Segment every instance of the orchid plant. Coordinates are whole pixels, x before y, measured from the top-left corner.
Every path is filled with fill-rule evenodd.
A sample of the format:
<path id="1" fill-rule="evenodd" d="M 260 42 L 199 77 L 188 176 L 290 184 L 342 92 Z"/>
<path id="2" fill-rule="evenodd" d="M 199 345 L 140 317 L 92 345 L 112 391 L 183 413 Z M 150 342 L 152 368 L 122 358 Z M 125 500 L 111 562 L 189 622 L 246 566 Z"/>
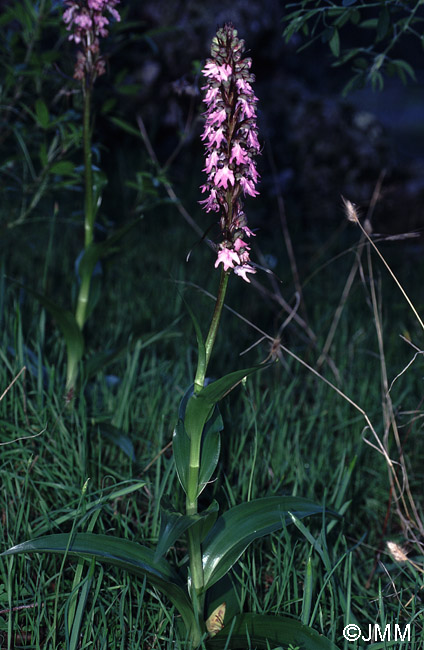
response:
<path id="1" fill-rule="evenodd" d="M 53 316 L 65 340 L 67 349 L 67 365 L 65 398 L 67 405 L 72 402 L 79 372 L 79 366 L 84 354 L 85 343 L 84 328 L 93 308 L 92 281 L 94 270 L 99 261 L 113 250 L 119 240 L 138 220 L 123 227 L 100 243 L 95 242 L 95 224 L 97 213 L 102 201 L 102 193 L 105 183 L 103 175 L 94 167 L 92 159 L 92 133 L 93 129 L 92 108 L 92 97 L 95 80 L 106 72 L 106 61 L 101 51 L 101 39 L 108 35 L 108 27 L 111 20 L 120 22 L 120 16 L 116 8 L 121 0 L 64 0 L 63 22 L 69 34 L 68 40 L 74 42 L 77 48 L 73 77 L 79 83 L 82 96 L 82 139 L 84 179 L 84 247 L 76 262 L 79 284 L 74 311 L 63 309 L 46 296 L 35 292 L 31 292 Z M 91 366 L 96 367 L 96 359 L 91 359 Z"/>
<path id="2" fill-rule="evenodd" d="M 220 282 L 211 323 L 205 340 L 200 325 L 189 308 L 196 334 L 198 351 L 197 368 L 193 381 L 182 399 L 173 438 L 173 456 L 179 481 L 185 497 L 185 510 L 179 513 L 172 504 L 162 504 L 160 532 L 156 548 L 150 548 L 128 540 L 90 533 L 55 534 L 22 543 L 6 551 L 5 555 L 34 552 L 57 553 L 96 559 L 144 577 L 171 601 L 184 624 L 189 647 L 197 647 L 202 643 L 208 648 L 245 648 L 249 646 L 264 648 L 293 645 L 314 650 L 330 650 L 336 647 L 311 628 L 292 618 L 243 613 L 238 604 L 237 591 L 230 577 L 232 569 L 242 554 L 252 542 L 306 516 L 323 513 L 322 507 L 300 497 L 270 496 L 237 505 L 220 514 L 216 500 L 205 509 L 199 510 L 199 497 L 217 469 L 220 453 L 220 439 L 223 423 L 218 406 L 219 401 L 247 377 L 265 367 L 261 365 L 232 372 L 214 381 L 208 382 L 207 371 L 216 339 L 227 286 L 232 272 L 247 282 L 256 269 L 250 259 L 250 239 L 255 235 L 248 226 L 242 200 L 247 196 L 256 197 L 258 177 L 255 159 L 260 150 L 256 121 L 256 97 L 252 88 L 251 59 L 244 56 L 244 43 L 230 23 L 217 31 L 212 43 L 211 54 L 203 70 L 205 79 L 205 129 L 202 137 L 206 147 L 206 181 L 200 190 L 208 196 L 200 202 L 207 212 L 217 212 L 222 238 L 216 245 L 216 267 L 221 266 Z M 169 550 L 182 535 L 187 539 L 187 561 L 175 570 L 165 557 Z M 89 19 L 80 17 L 70 1 L 67 19 L 78 27 L 74 38 L 84 40 L 80 31 Z M 86 233 L 92 232 L 92 212 L 89 206 Z M 80 75 L 88 60 L 80 57 L 76 73 Z M 86 53 L 96 61 L 97 49 Z M 92 0 L 92 7 L 108 4 Z M 92 244 L 87 235 L 87 247 Z"/>
<path id="3" fill-rule="evenodd" d="M 82 332 L 87 318 L 90 296 L 91 279 L 95 265 L 103 251 L 94 248 L 94 226 L 97 209 L 101 201 L 101 188 L 94 182 L 91 149 L 91 96 L 95 79 L 105 73 L 105 60 L 100 51 L 100 39 L 108 35 L 109 16 L 120 22 L 120 16 L 115 7 L 121 0 L 65 0 L 66 9 L 63 15 L 63 20 L 68 31 L 70 31 L 69 40 L 74 42 L 79 48 L 77 52 L 77 59 L 73 77 L 81 83 L 83 98 L 83 146 L 85 191 L 84 212 L 84 253 L 79 263 L 80 285 L 77 300 L 75 316 L 76 331 Z M 83 345 L 75 352 L 74 347 L 68 345 L 68 357 L 67 380 L 68 400 L 72 395 L 78 370 L 78 364 L 82 356 Z"/>

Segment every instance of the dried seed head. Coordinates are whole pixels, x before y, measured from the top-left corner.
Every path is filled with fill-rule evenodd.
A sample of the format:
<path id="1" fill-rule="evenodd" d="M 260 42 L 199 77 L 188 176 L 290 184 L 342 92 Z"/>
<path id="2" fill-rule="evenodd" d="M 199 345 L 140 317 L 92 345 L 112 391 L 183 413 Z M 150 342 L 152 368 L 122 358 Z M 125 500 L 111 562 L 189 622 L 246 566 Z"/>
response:
<path id="1" fill-rule="evenodd" d="M 391 554 L 395 561 L 400 562 L 404 562 L 408 561 L 407 555 L 405 550 L 397 544 L 395 542 L 389 541 L 388 541 L 386 545 L 389 552 Z"/>
<path id="2" fill-rule="evenodd" d="M 355 223 L 359 221 L 358 210 L 356 205 L 349 200 L 341 196 L 344 206 L 345 214 L 347 219 L 352 222 Z"/>

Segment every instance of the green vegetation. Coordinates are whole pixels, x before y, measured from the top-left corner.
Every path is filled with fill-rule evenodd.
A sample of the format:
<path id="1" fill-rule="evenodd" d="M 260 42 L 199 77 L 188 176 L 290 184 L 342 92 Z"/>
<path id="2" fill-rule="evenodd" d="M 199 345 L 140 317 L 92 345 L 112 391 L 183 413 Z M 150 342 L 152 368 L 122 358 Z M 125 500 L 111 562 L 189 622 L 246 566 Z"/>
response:
<path id="1" fill-rule="evenodd" d="M 127 573 L 123 562 L 94 561 L 87 551 L 90 532 L 100 535 L 104 550 L 114 537 L 130 552 L 134 542 L 144 545 L 146 564 L 156 562 L 156 545 L 177 570 L 188 565 L 189 546 L 199 543 L 200 531 L 173 537 L 166 547 L 160 526 L 172 520 L 172 507 L 184 511 L 180 450 L 172 442 L 182 398 L 195 377 L 200 378 L 196 390 L 206 403 L 191 410 L 191 434 L 215 401 L 213 383 L 203 388 L 204 373 L 195 370 L 203 351 L 196 319 L 205 338 L 220 278 L 208 245 L 207 217 L 200 215 L 198 183 L 189 152 L 183 167 L 188 176 L 178 183 L 177 163 L 160 165 L 140 115 L 133 121 L 111 101 L 92 98 L 96 109 L 121 136 L 126 148 L 108 182 L 100 167 L 106 151 L 101 129 L 92 133 L 93 191 L 98 215 L 82 260 L 84 175 L 81 165 L 82 101 L 70 76 L 61 86 L 54 70 L 67 44 L 53 3 L 12 2 L 0 21 L 3 70 L 2 103 L 8 109 L 0 124 L 2 177 L 7 180 L 0 216 L 2 256 L 0 275 L 0 551 L 51 534 L 51 548 L 76 534 L 82 558 L 68 547 L 62 555 L 32 553 L 0 556 L 0 648 L 170 649 L 191 647 L 181 616 L 173 605 L 180 587 L 176 578 L 168 596 L 158 589 L 169 565 L 162 560 L 163 575 L 146 577 Z M 251 286 L 231 275 L 214 351 L 206 371 L 208 381 L 268 361 L 260 373 L 249 374 L 220 404 L 223 427 L 218 465 L 199 494 L 200 476 L 183 479 L 194 516 L 212 504 L 222 513 L 242 504 L 258 518 L 253 499 L 281 497 L 294 506 L 279 523 L 264 518 L 263 529 L 272 533 L 261 539 L 252 525 L 251 544 L 228 574 L 224 602 L 214 583 L 233 562 L 204 561 L 204 576 L 211 586 L 204 607 L 220 634 L 207 640 L 207 648 L 264 647 L 263 636 L 280 620 L 288 639 L 285 650 L 329 648 L 327 639 L 342 649 L 421 648 L 424 642 L 422 596 L 424 581 L 422 485 L 422 331 L 418 317 L 356 223 L 330 243 L 320 240 L 312 255 L 303 251 L 312 243 L 298 236 L 289 264 L 285 261 L 290 242 L 287 230 L 276 228 L 259 222 L 252 258 L 267 266 L 260 253 L 276 255 L 274 273 L 258 271 Z M 422 315 L 420 269 L 406 240 L 377 243 L 418 313 Z M 377 623 L 382 633 L 390 625 L 392 638 L 350 641 L 342 636 L 346 625 L 359 625 L 365 638 Z M 74 317 L 83 274 L 88 278 L 90 300 L 81 325 Z M 220 531 L 202 543 L 211 558 L 228 533 L 223 517 Z M 122 48 L 136 24 L 122 20 L 116 38 Z M 302 519 L 299 496 L 317 504 L 314 517 Z M 244 539 L 250 536 L 248 520 L 234 517 Z M 396 628 L 402 633 L 410 624 L 410 638 L 393 638 Z M 133 165 L 126 176 L 125 151 Z M 270 197 L 264 211 L 276 212 Z M 247 624 L 251 641 L 242 639 Z M 73 362 L 70 392 L 69 359 Z"/>

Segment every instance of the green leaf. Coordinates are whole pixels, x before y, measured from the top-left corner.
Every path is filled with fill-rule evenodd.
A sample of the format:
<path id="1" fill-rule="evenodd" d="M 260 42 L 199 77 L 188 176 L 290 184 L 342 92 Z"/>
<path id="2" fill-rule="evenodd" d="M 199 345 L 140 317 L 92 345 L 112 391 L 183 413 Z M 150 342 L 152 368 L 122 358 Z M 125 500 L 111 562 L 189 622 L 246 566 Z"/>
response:
<path id="1" fill-rule="evenodd" d="M 346 52 L 336 61 L 332 62 L 332 67 L 337 67 L 342 65 L 358 54 L 359 51 L 360 53 L 360 48 L 352 48 Z"/>
<path id="2" fill-rule="evenodd" d="M 400 59 L 395 59 L 391 61 L 391 63 L 397 70 L 398 74 L 402 80 L 403 81 L 402 75 L 400 73 L 401 70 L 404 70 L 410 77 L 413 81 L 416 81 L 416 77 L 415 72 L 411 65 L 404 60 Z"/>
<path id="3" fill-rule="evenodd" d="M 313 579 L 312 556 L 312 550 L 309 555 L 306 567 L 306 573 L 304 581 L 301 618 L 303 623 L 307 625 L 310 619 L 312 597 L 313 591 Z"/>
<path id="4" fill-rule="evenodd" d="M 72 176 L 74 173 L 75 167 L 73 163 L 69 161 L 58 161 L 51 166 L 48 172 L 52 174 Z"/>
<path id="5" fill-rule="evenodd" d="M 360 23 L 360 27 L 367 29 L 377 29 L 378 19 L 376 18 L 371 18 L 365 20 Z"/>
<path id="6" fill-rule="evenodd" d="M 224 628 L 215 636 L 206 642 L 206 647 L 211 650 L 229 649 L 234 650 L 240 649 L 245 650 L 248 646 L 267 650 L 274 647 L 282 645 L 286 647 L 290 644 L 294 647 L 298 646 L 304 650 L 338 650 L 336 646 L 328 639 L 320 635 L 316 631 L 297 620 L 286 617 L 276 617 L 250 613 L 237 615 L 229 623 L 224 619 Z"/>
<path id="7" fill-rule="evenodd" d="M 299 16 L 291 20 L 291 21 L 283 31 L 283 35 L 286 45 L 290 41 L 293 35 L 303 27 L 304 21 L 302 16 Z"/>
<path id="8" fill-rule="evenodd" d="M 220 447 L 220 432 L 223 428 L 223 423 L 222 418 L 217 407 L 215 407 L 212 416 L 205 426 L 202 434 L 200 467 L 199 474 L 199 488 L 197 496 L 202 492 L 216 467 L 219 459 Z M 173 436 L 173 451 L 178 477 L 185 492 L 187 493 L 188 479 L 188 469 L 190 453 L 190 440 L 185 430 L 184 419 L 187 405 L 193 394 L 193 385 L 186 392 L 181 402 L 179 410 L 179 420 L 175 428 Z M 207 414 L 214 407 L 207 406 Z M 195 404 L 204 405 L 201 402 Z"/>
<path id="9" fill-rule="evenodd" d="M 125 497 L 142 488 L 147 483 L 144 481 L 124 481 L 118 484 L 111 490 L 107 493 L 85 504 L 86 514 L 83 519 L 102 508 L 109 502 L 114 501 L 119 498 Z M 54 517 L 52 513 L 49 513 L 49 519 L 46 524 L 44 517 L 42 517 L 41 525 L 36 523 L 33 526 L 34 534 L 41 536 L 55 527 L 59 527 L 69 520 L 75 520 L 81 513 L 81 508 L 78 506 L 68 511 L 64 514 L 60 514 L 58 517 Z M 77 502 L 79 504 L 79 496 Z"/>
<path id="10" fill-rule="evenodd" d="M 169 506 L 165 508 L 161 508 L 161 524 L 157 547 L 156 548 L 154 558 L 155 562 L 159 561 L 166 553 L 176 540 L 180 538 L 186 530 L 199 521 L 195 515 L 184 515 L 176 511 Z"/>
<path id="11" fill-rule="evenodd" d="M 218 515 L 219 509 L 219 503 L 214 499 L 207 508 L 199 514 L 199 519 L 200 533 L 199 535 L 201 543 L 203 541 L 212 527 L 215 523 Z"/>
<path id="12" fill-rule="evenodd" d="M 329 41 L 329 45 L 333 55 L 337 58 L 339 57 L 340 53 L 340 44 L 339 31 L 335 28 L 332 36 Z"/>
<path id="13" fill-rule="evenodd" d="M 115 117 L 110 117 L 110 121 L 121 129 L 130 134 L 139 138 L 143 139 L 141 134 L 140 131 L 130 124 L 129 124 L 123 120 Z"/>
<path id="14" fill-rule="evenodd" d="M 389 29 L 390 25 L 390 12 L 386 4 L 383 4 L 379 16 L 377 26 L 376 42 L 381 41 L 386 35 Z"/>
<path id="15" fill-rule="evenodd" d="M 270 366 L 273 362 L 265 364 L 262 364 L 242 370 L 235 371 L 207 385 L 197 396 L 207 400 L 211 405 L 215 404 L 219 401 L 243 380 L 247 376 Z"/>
<path id="16" fill-rule="evenodd" d="M 132 462 L 136 461 L 134 446 L 130 438 L 126 435 L 118 428 L 113 425 L 109 422 L 103 422 L 99 424 L 99 431 L 102 436 L 117 445 L 128 457 Z"/>
<path id="17" fill-rule="evenodd" d="M 276 531 L 286 524 L 292 523 L 291 513 L 300 519 L 306 516 L 323 513 L 323 508 L 304 498 L 287 496 L 283 497 L 276 496 L 258 499 L 233 507 L 218 518 L 203 543 L 203 563 L 205 588 L 208 588 L 225 575 L 252 541 Z"/>
<path id="18" fill-rule="evenodd" d="M 49 112 L 47 107 L 44 101 L 40 98 L 36 100 L 35 107 L 35 112 L 37 120 L 40 125 L 43 129 L 47 128 L 49 124 Z"/>
<path id="19" fill-rule="evenodd" d="M 104 241 L 100 243 L 93 243 L 88 246 L 85 251 L 79 265 L 79 272 L 81 277 L 88 275 L 91 276 L 95 266 L 99 260 L 112 252 L 117 244 L 122 238 L 126 234 L 141 220 L 137 218 L 128 224 L 119 229 Z"/>
<path id="20" fill-rule="evenodd" d="M 130 573 L 144 577 L 168 597 L 181 614 L 188 630 L 196 626 L 191 604 L 182 579 L 163 558 L 157 563 L 154 559 L 154 551 L 129 540 L 117 538 L 107 535 L 99 535 L 87 533 L 80 533 L 73 536 L 70 543 L 68 534 L 51 535 L 22 543 L 5 551 L 2 556 L 24 553 L 31 553 L 35 552 L 64 554 L 82 557 L 93 557 L 102 562 L 113 565 Z"/>
<path id="21" fill-rule="evenodd" d="M 193 435 L 197 436 L 202 433 L 204 425 L 212 414 L 213 407 L 227 394 L 247 376 L 270 365 L 271 364 L 262 364 L 250 368 L 239 370 L 231 373 L 209 384 L 198 393 L 191 396 L 187 404 L 184 421 L 186 431 L 189 438 Z"/>
<path id="22" fill-rule="evenodd" d="M 218 463 L 219 459 L 221 443 L 220 437 L 220 433 L 223 429 L 223 421 L 217 406 L 216 405 L 212 416 L 206 424 L 202 437 L 200 466 L 198 482 L 199 488 L 197 496 L 199 496 L 206 486 L 212 475 Z"/>
<path id="23" fill-rule="evenodd" d="M 219 507 L 215 499 L 206 510 L 195 515 L 184 515 L 178 512 L 168 504 L 165 508 L 161 508 L 161 524 L 157 547 L 156 548 L 154 558 L 155 562 L 160 560 L 174 543 L 178 539 L 190 528 L 196 524 L 200 524 L 202 528 L 202 533 L 201 537 L 206 535 L 208 531 L 216 520 Z"/>
<path id="24" fill-rule="evenodd" d="M 371 70 L 370 74 L 370 78 L 371 86 L 374 91 L 377 90 L 382 90 L 384 86 L 384 78 L 382 74 L 378 71 L 376 70 Z"/>
<path id="25" fill-rule="evenodd" d="M 358 89 L 363 88 L 365 84 L 365 75 L 362 71 L 353 76 L 346 84 L 342 90 L 341 94 L 344 98 L 351 92 Z"/>

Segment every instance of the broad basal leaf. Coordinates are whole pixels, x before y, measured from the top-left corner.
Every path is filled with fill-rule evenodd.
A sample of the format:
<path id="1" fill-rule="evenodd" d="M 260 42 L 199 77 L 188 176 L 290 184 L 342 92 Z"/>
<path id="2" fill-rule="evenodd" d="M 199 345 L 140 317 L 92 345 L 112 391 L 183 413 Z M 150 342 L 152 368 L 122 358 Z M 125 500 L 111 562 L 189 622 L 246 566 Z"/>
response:
<path id="1" fill-rule="evenodd" d="M 310 515 L 323 513 L 323 508 L 306 499 L 288 496 L 282 497 L 275 496 L 259 499 L 242 504 L 232 508 L 219 517 L 202 544 L 205 588 L 208 588 L 225 575 L 252 541 L 271 533 L 282 527 L 283 523 L 288 524 L 292 522 L 289 512 L 300 518 Z"/>
<path id="2" fill-rule="evenodd" d="M 69 534 L 58 534 L 43 537 L 22 543 L 7 550 L 1 555 L 11 555 L 21 553 L 31 553 L 35 552 L 54 553 L 93 557 L 102 562 L 116 566 L 130 573 L 146 577 L 150 583 L 163 592 L 172 602 L 181 614 L 188 630 L 196 626 L 191 604 L 183 581 L 164 558 L 155 563 L 153 550 L 125 539 L 115 538 L 111 536 L 86 533 L 74 534 L 69 544 Z"/>

